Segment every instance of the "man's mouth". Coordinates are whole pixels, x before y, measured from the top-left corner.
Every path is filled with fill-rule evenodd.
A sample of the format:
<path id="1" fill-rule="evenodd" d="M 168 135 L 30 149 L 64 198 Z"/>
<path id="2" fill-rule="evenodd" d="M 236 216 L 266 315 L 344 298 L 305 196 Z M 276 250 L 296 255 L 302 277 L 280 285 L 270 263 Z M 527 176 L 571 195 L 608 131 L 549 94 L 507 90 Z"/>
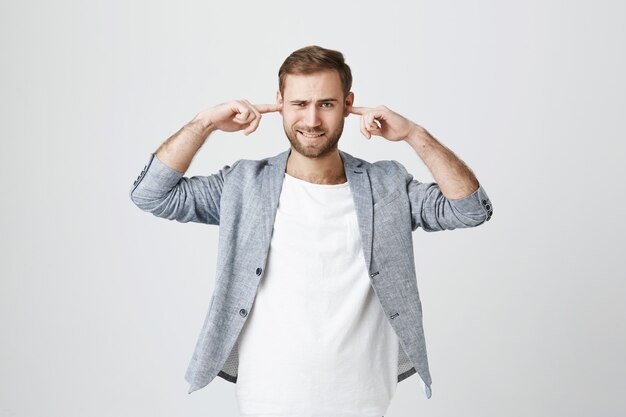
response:
<path id="1" fill-rule="evenodd" d="M 307 132 L 299 130 L 296 131 L 300 133 L 300 134 L 307 138 L 316 138 L 321 136 L 325 133 L 323 132 Z"/>

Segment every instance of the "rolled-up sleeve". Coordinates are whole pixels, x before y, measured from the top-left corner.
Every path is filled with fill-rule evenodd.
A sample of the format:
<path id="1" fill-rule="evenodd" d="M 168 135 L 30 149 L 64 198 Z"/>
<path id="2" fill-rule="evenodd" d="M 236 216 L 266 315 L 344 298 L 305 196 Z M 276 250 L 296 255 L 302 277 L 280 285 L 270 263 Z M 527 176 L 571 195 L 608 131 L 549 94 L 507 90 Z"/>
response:
<path id="1" fill-rule="evenodd" d="M 411 207 L 412 227 L 413 231 L 420 227 L 426 231 L 452 230 L 458 228 L 466 228 L 478 226 L 489 220 L 493 213 L 493 207 L 484 187 L 480 183 L 478 189 L 469 195 L 460 199 L 449 199 L 444 196 L 438 184 L 433 182 L 429 183 L 422 183 L 412 177 L 401 164 L 397 163 L 405 175 L 407 192 Z"/>
<path id="2" fill-rule="evenodd" d="M 224 176 L 232 167 L 226 166 L 216 174 L 205 176 L 184 177 L 184 173 L 175 170 L 164 163 L 153 153 L 152 153 L 143 169 L 131 187 L 129 195 L 134 204 L 142 210 L 153 214 L 158 217 L 181 222 L 193 222 L 219 225 L 220 213 L 220 201 L 224 180 Z"/>

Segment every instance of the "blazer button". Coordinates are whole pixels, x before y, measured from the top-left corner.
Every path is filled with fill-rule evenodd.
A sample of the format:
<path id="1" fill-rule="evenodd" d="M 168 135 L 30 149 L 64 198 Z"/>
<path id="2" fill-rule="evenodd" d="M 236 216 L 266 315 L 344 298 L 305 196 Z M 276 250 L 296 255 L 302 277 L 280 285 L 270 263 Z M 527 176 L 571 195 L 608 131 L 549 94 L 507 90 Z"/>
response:
<path id="1" fill-rule="evenodd" d="M 487 204 L 487 200 L 485 199 L 483 199 L 482 202 L 483 205 L 486 205 Z"/>
<path id="2" fill-rule="evenodd" d="M 486 204 L 485 207 L 487 210 L 491 210 L 491 208 L 490 204 Z"/>
<path id="3" fill-rule="evenodd" d="M 262 268 L 258 267 L 260 268 L 257 268 L 255 272 L 257 276 L 260 276 L 262 273 Z"/>
<path id="4" fill-rule="evenodd" d="M 240 309 L 239 313 L 242 317 L 246 317 L 247 315 L 247 310 L 245 309 Z"/>

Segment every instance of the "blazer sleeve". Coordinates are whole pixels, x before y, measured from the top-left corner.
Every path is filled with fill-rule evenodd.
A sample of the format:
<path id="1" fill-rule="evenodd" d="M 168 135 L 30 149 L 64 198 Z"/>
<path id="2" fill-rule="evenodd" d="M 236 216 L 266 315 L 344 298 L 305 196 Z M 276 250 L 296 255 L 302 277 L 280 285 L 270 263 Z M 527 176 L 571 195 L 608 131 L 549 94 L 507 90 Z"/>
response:
<path id="1" fill-rule="evenodd" d="M 493 207 L 485 190 L 480 183 L 478 189 L 471 194 L 461 199 L 449 199 L 444 196 L 437 183 L 423 183 L 413 178 L 400 163 L 394 161 L 404 175 L 406 189 L 411 207 L 412 227 L 413 231 L 420 227 L 426 231 L 452 230 L 458 228 L 466 228 L 478 226 L 491 218 L 493 211 Z"/>
<path id="2" fill-rule="evenodd" d="M 218 225 L 220 220 L 220 203 L 225 175 L 233 168 L 227 165 L 217 173 L 209 176 L 203 176 L 183 177 L 184 173 L 175 170 L 159 160 L 153 152 L 148 161 L 131 188 L 129 194 L 134 204 L 142 210 L 151 213 L 155 216 L 184 223 L 193 222 Z"/>

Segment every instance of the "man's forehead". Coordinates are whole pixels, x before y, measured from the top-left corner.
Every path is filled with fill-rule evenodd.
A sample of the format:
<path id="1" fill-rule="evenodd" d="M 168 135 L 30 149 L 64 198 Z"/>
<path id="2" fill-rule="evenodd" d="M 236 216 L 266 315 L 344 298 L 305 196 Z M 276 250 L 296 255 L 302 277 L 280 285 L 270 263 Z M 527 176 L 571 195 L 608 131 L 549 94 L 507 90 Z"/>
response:
<path id="1" fill-rule="evenodd" d="M 300 99 L 317 98 L 322 96 L 326 98 L 342 98 L 343 92 L 339 74 L 335 71 L 330 70 L 317 72 L 310 74 L 288 74 L 285 79 L 284 88 L 284 98 Z"/>

